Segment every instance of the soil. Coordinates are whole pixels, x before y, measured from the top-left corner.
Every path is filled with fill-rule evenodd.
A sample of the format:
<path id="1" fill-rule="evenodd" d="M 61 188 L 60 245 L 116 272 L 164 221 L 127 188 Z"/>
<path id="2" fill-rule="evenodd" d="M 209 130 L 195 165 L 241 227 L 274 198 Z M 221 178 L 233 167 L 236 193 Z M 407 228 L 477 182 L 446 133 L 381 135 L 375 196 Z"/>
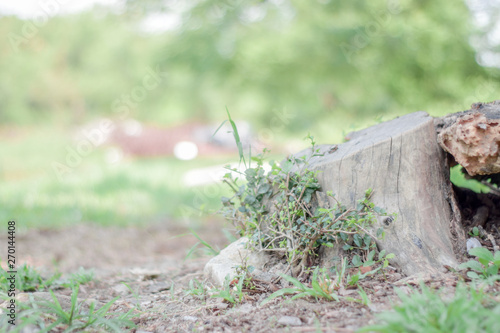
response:
<path id="1" fill-rule="evenodd" d="M 134 308 L 137 316 L 133 319 L 138 328 L 128 330 L 132 332 L 272 332 L 292 331 L 297 332 L 352 332 L 361 327 L 374 322 L 374 314 L 390 309 L 399 299 L 394 290 L 395 285 L 407 293 L 412 285 L 418 285 L 417 281 L 403 277 L 398 271 L 389 269 L 386 281 L 381 273 L 360 282 L 371 302 L 369 306 L 345 300 L 339 302 L 308 299 L 289 300 L 289 298 L 276 298 L 264 305 L 260 304 L 274 291 L 262 285 L 258 291 L 246 293 L 243 302 L 234 305 L 216 297 L 188 295 L 189 281 L 196 279 L 209 286 L 203 275 L 203 269 L 210 256 L 202 256 L 186 259 L 186 253 L 198 241 L 192 236 L 175 237 L 190 232 L 175 221 L 167 221 L 161 225 L 121 228 L 83 224 L 59 230 L 31 230 L 16 238 L 17 258 L 47 272 L 73 273 L 80 267 L 95 270 L 96 280 L 81 286 L 79 298 L 92 299 L 105 303 L 117 296 L 121 296 L 111 308 L 111 312 L 122 313 Z M 211 245 L 223 248 L 229 242 L 221 233 L 222 222 L 214 220 L 204 224 L 196 232 Z M 452 287 L 458 282 L 457 276 L 449 272 L 439 277 L 427 276 L 427 284 L 433 288 Z M 360 298 L 355 290 L 341 290 L 340 294 L 347 297 Z M 55 290 L 57 295 L 70 296 L 70 289 Z M 132 288 L 132 293 L 123 283 Z M 293 321 L 300 325 L 293 326 Z"/>

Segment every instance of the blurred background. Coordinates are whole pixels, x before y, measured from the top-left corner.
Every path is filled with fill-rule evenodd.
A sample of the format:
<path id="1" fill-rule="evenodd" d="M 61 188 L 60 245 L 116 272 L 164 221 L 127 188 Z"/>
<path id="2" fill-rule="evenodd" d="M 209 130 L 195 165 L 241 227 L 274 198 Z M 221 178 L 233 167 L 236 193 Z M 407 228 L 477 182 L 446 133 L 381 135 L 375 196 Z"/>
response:
<path id="1" fill-rule="evenodd" d="M 345 133 L 421 109 L 435 116 L 468 109 L 473 102 L 500 99 L 500 0 L 441 1 L 379 0 L 374 1 L 294 0 L 79 0 L 18 0 L 0 3 L 0 220 L 16 219 L 19 230 L 35 227 L 50 228 L 82 223 L 105 225 L 141 225 L 174 220 L 189 225 L 200 223 L 218 209 L 220 196 L 227 192 L 217 180 L 225 173 L 221 165 L 238 162 L 236 147 L 227 125 L 212 135 L 227 117 L 226 108 L 238 125 L 243 142 L 257 153 L 265 147 L 270 148 L 272 157 L 278 160 L 309 145 L 302 139 L 311 133 L 318 143 L 340 143 Z"/>

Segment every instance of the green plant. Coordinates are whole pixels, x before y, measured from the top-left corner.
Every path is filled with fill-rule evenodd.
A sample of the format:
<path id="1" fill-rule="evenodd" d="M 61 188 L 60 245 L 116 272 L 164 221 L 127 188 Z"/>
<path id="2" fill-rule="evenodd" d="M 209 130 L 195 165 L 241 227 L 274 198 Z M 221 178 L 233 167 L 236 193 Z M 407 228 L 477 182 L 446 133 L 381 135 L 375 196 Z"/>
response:
<path id="1" fill-rule="evenodd" d="M 378 254 L 378 259 L 376 260 L 374 259 L 376 252 L 375 250 L 371 250 L 367 255 L 366 259 L 363 263 L 359 255 L 353 256 L 352 263 L 354 267 L 367 267 L 378 266 L 374 268 L 359 276 L 362 278 L 367 277 L 365 276 L 373 275 L 379 271 L 383 273 L 385 278 L 385 270 L 389 264 L 389 260 L 396 256 L 392 253 L 386 254 L 385 250 L 380 251 Z"/>
<path id="2" fill-rule="evenodd" d="M 439 293 L 432 291 L 422 283 L 420 292 L 414 290 L 410 295 L 406 295 L 402 290 L 396 290 L 402 303 L 395 306 L 393 310 L 376 315 L 378 320 L 377 324 L 361 328 L 356 332 L 385 332 L 389 333 L 400 332 L 434 332 L 438 333 L 455 332 L 459 333 L 476 332 L 498 332 L 498 318 L 500 318 L 500 304 L 494 301 L 487 295 L 470 287 L 459 285 L 456 289 L 454 297 L 450 300 L 444 300 Z"/>
<path id="3" fill-rule="evenodd" d="M 293 287 L 280 289 L 272 294 L 262 302 L 262 305 L 277 297 L 288 295 L 294 295 L 291 300 L 304 297 L 313 297 L 316 299 L 320 298 L 332 301 L 332 300 L 339 301 L 339 297 L 336 292 L 336 285 L 333 280 L 331 280 L 325 272 L 315 269 L 312 276 L 310 288 L 295 278 L 284 274 L 280 274 L 281 277 L 295 286 Z"/>
<path id="4" fill-rule="evenodd" d="M 479 231 L 478 227 L 473 227 L 471 231 L 469 231 L 469 235 L 473 237 L 479 237 Z"/>
<path id="5" fill-rule="evenodd" d="M 308 136 L 312 146 L 309 157 L 290 157 L 282 163 L 271 162 L 271 170 L 266 173 L 263 164 L 266 151 L 252 158 L 255 163 L 254 167 L 248 167 L 243 173 L 234 168 L 224 176 L 224 181 L 235 194 L 230 198 L 222 197 L 223 208 L 222 213 L 233 222 L 241 235 L 249 236 L 259 250 L 270 251 L 286 257 L 292 269 L 292 275 L 299 276 L 313 262 L 320 245 L 332 247 L 336 243 L 340 241 L 346 244 L 343 249 L 366 251 L 374 247 L 374 237 L 367 230 L 375 219 L 376 214 L 386 214 L 383 210 L 375 206 L 370 200 L 373 190 L 367 190 L 363 199 L 359 200 L 356 208 L 348 209 L 338 202 L 331 208 L 319 207 L 315 194 L 320 188 L 316 173 L 307 169 L 308 158 L 320 155 L 312 136 Z M 240 176 L 244 176 L 246 182 L 241 183 Z M 376 236 L 383 236 L 382 228 Z M 335 200 L 331 192 L 327 194 Z"/>
<path id="6" fill-rule="evenodd" d="M 500 276 L 498 276 L 499 271 L 500 267 L 500 251 L 496 251 L 494 255 L 487 249 L 483 247 L 476 247 L 478 248 L 473 248 L 469 251 L 470 255 L 476 256 L 479 261 L 471 260 L 460 265 L 459 264 L 459 269 L 471 269 L 467 272 L 467 276 L 473 279 L 487 279 L 500 280 Z"/>
<path id="7" fill-rule="evenodd" d="M 61 277 L 61 273 L 56 273 L 48 277 L 44 277 L 39 273 L 37 269 L 33 267 L 26 264 L 24 264 L 16 269 L 17 273 L 16 274 L 15 285 L 18 290 L 23 291 L 28 291 L 28 292 L 44 290 L 49 288 L 54 285 L 59 285 L 60 283 L 58 279 Z M 5 292 L 9 289 L 9 285 L 7 282 L 7 278 L 11 275 L 6 271 L 0 267 L 0 290 Z"/>
<path id="8" fill-rule="evenodd" d="M 94 280 L 95 278 L 95 274 L 93 270 L 89 270 L 85 269 L 81 266 L 77 271 L 77 272 L 71 274 L 69 279 L 72 283 L 81 284 L 85 284 L 90 282 Z"/>
<path id="9" fill-rule="evenodd" d="M 198 242 L 193 245 L 188 251 L 185 258 L 186 259 L 190 258 L 196 251 L 199 247 L 201 245 L 207 255 L 214 256 L 218 255 L 220 251 L 216 249 L 213 247 L 199 236 L 194 230 L 190 230 L 190 233 L 177 236 L 175 237 L 181 237 L 187 235 L 193 235 L 197 240 L 198 238 Z"/>
<path id="10" fill-rule="evenodd" d="M 246 169 L 243 173 L 235 168 L 226 167 L 230 170 L 224 177 L 224 182 L 233 192 L 233 197 L 221 197 L 223 205 L 222 214 L 232 221 L 241 236 L 248 236 L 260 251 L 270 251 L 287 259 L 293 276 L 301 276 L 307 272 L 309 267 L 313 266 L 318 249 L 322 246 L 332 247 L 339 242 L 344 243 L 343 249 L 372 255 L 370 251 L 375 247 L 375 237 L 368 230 L 377 214 L 387 214 L 384 210 L 374 205 L 370 200 L 373 191 L 368 188 L 363 199 L 359 200 L 355 208 L 348 209 L 335 199 L 332 193 L 327 193 L 336 203 L 333 208 L 320 207 L 315 193 L 321 189 L 316 173 L 307 169 L 309 159 L 321 155 L 313 136 L 309 134 L 306 138 L 311 142 L 311 151 L 303 157 L 290 156 L 280 164 L 270 161 L 271 171 L 265 172 L 264 163 L 267 148 L 262 153 L 252 157 L 250 151 L 247 165 L 243 152 L 238 130 L 228 111 L 226 109 L 233 131 L 234 138 L 238 149 L 241 164 L 242 160 Z M 383 228 L 378 228 L 376 237 L 384 237 Z M 239 177 L 245 177 L 243 182 Z M 250 165 L 253 160 L 254 166 Z"/>
<path id="11" fill-rule="evenodd" d="M 104 329 L 105 331 L 122 332 L 124 328 L 132 328 L 136 325 L 130 320 L 133 316 L 133 310 L 120 314 L 114 314 L 109 311 L 111 307 L 118 298 L 113 299 L 99 308 L 93 303 L 86 305 L 78 300 L 79 285 L 74 285 L 72 289 L 71 301 L 68 309 L 63 307 L 51 289 L 50 293 L 53 300 L 36 300 L 33 295 L 29 295 L 29 302 L 18 302 L 19 312 L 16 326 L 14 332 L 21 332 L 22 328 L 28 325 L 35 325 L 42 332 L 62 331 L 66 332 L 85 331 L 88 329 Z"/>
<path id="12" fill-rule="evenodd" d="M 215 298 L 221 298 L 228 302 L 233 304 L 240 303 L 243 299 L 244 295 L 243 288 L 245 280 L 245 276 L 238 276 L 231 280 L 228 273 L 225 279 L 222 289 L 213 288 L 210 297 Z"/>
<path id="13" fill-rule="evenodd" d="M 185 292 L 186 295 L 190 295 L 195 296 L 200 298 L 204 298 L 207 294 L 207 290 L 202 282 L 201 282 L 196 279 L 191 279 L 188 284 L 188 288 Z"/>

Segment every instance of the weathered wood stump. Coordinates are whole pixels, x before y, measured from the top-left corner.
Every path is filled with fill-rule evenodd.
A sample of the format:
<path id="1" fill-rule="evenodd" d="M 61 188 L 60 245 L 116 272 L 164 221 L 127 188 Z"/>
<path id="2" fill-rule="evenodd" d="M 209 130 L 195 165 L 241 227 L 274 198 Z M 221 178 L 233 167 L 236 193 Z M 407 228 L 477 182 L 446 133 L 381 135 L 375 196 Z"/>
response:
<path id="1" fill-rule="evenodd" d="M 458 222 L 458 213 L 453 206 L 454 201 L 445 154 L 438 144 L 433 118 L 424 112 L 416 112 L 351 134 L 348 142 L 337 146 L 325 145 L 319 147 L 323 155 L 310 158 L 308 168 L 319 172 L 318 177 L 323 192 L 332 191 L 336 199 L 347 206 L 354 206 L 369 188 L 375 190 L 372 199 L 374 204 L 398 215 L 394 220 L 381 218 L 373 228 L 383 227 L 387 233 L 385 239 L 376 241 L 379 248 L 396 255 L 395 261 L 407 275 L 425 272 L 435 272 L 445 265 L 456 266 L 456 256 L 453 250 L 461 252 L 465 243 L 464 234 Z M 299 157 L 310 153 L 310 149 L 294 154 Z"/>
<path id="2" fill-rule="evenodd" d="M 496 225 L 500 219 L 500 198 L 496 193 L 478 194 L 471 191 L 454 187 L 449 178 L 449 166 L 458 162 L 466 168 L 470 175 L 480 180 L 487 176 L 489 184 L 500 184 L 500 101 L 487 104 L 474 104 L 470 110 L 435 119 L 424 112 L 417 112 L 350 134 L 348 142 L 338 145 L 318 145 L 319 154 L 313 154 L 312 148 L 296 153 L 296 157 L 307 157 L 309 170 L 315 171 L 322 190 L 316 193 L 317 203 L 320 207 L 335 206 L 335 200 L 348 207 L 355 206 L 357 201 L 363 198 L 366 190 L 373 189 L 372 202 L 390 213 L 396 213 L 396 219 L 382 215 L 373 226 L 373 233 L 381 226 L 386 232 L 385 238 L 376 240 L 378 247 L 396 255 L 393 261 L 406 275 L 439 272 L 445 264 L 454 268 L 466 252 L 466 235 L 463 225 Z M 328 267 L 326 262 L 340 252 L 340 247 L 320 250 L 320 264 Z M 268 253 L 253 253 L 263 262 L 270 258 Z M 213 276 L 214 266 L 209 263 L 206 268 L 207 275 Z M 258 268 L 265 272 L 268 265 Z M 325 194 L 330 191 L 335 199 Z"/>

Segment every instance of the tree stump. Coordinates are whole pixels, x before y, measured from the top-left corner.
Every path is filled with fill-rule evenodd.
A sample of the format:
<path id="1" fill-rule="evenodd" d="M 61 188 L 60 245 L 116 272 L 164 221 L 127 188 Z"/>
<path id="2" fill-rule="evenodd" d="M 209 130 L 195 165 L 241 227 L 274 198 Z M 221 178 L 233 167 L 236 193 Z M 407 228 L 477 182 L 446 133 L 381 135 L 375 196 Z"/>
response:
<path id="1" fill-rule="evenodd" d="M 350 134 L 348 142 L 338 145 L 322 145 L 296 153 L 295 157 L 308 159 L 307 170 L 316 171 L 321 190 L 316 193 L 316 205 L 326 208 L 333 207 L 337 201 L 348 207 L 354 207 L 359 199 L 363 199 L 366 189 L 374 190 L 371 200 L 374 204 L 389 213 L 396 213 L 395 220 L 389 215 L 379 217 L 372 227 L 372 235 L 379 227 L 385 230 L 385 238 L 376 240 L 379 249 L 395 254 L 393 261 L 406 275 L 440 272 L 445 264 L 454 268 L 466 253 L 466 235 L 464 227 L 480 226 L 495 231 L 500 235 L 500 231 L 497 227 L 500 220 L 500 195 L 496 192 L 500 183 L 500 101 L 487 104 L 475 103 L 470 110 L 435 119 L 424 112 L 417 112 Z M 449 179 L 449 167 L 457 162 L 463 165 L 472 177 L 484 181 L 486 177 L 492 189 L 491 194 L 475 193 L 466 189 L 456 188 Z M 341 253 L 340 245 L 333 248 L 322 248 L 319 253 L 321 266 L 334 266 L 328 261 Z M 269 274 L 270 254 L 256 251 L 259 261 L 269 263 L 256 268 Z M 220 262 L 214 259 L 206 265 L 206 273 L 218 284 L 222 284 L 221 278 L 212 278 L 214 263 Z M 492 247 L 497 248 L 494 237 L 488 234 Z M 232 260 L 229 267 L 233 267 L 239 263 Z M 331 190 L 333 197 L 325 195 Z"/>
<path id="2" fill-rule="evenodd" d="M 443 265 L 456 266 L 457 262 L 455 253 L 464 253 L 465 235 L 459 222 L 460 218 L 451 186 L 445 152 L 438 145 L 434 119 L 424 112 L 416 112 L 351 134 L 348 142 L 337 146 L 323 145 L 318 147 L 322 156 L 315 156 L 309 159 L 308 170 L 319 171 L 317 176 L 322 187 L 321 192 L 331 191 L 337 200 L 348 207 L 355 205 L 357 200 L 362 199 L 366 190 L 370 188 L 374 190 L 371 202 L 391 213 L 396 213 L 397 217 L 393 220 L 389 217 L 380 218 L 374 228 L 384 227 L 386 237 L 377 241 L 378 247 L 396 255 L 394 260 L 406 275 L 426 272 L 433 273 L 441 269 Z M 311 148 L 295 154 L 296 157 L 311 155 Z"/>

